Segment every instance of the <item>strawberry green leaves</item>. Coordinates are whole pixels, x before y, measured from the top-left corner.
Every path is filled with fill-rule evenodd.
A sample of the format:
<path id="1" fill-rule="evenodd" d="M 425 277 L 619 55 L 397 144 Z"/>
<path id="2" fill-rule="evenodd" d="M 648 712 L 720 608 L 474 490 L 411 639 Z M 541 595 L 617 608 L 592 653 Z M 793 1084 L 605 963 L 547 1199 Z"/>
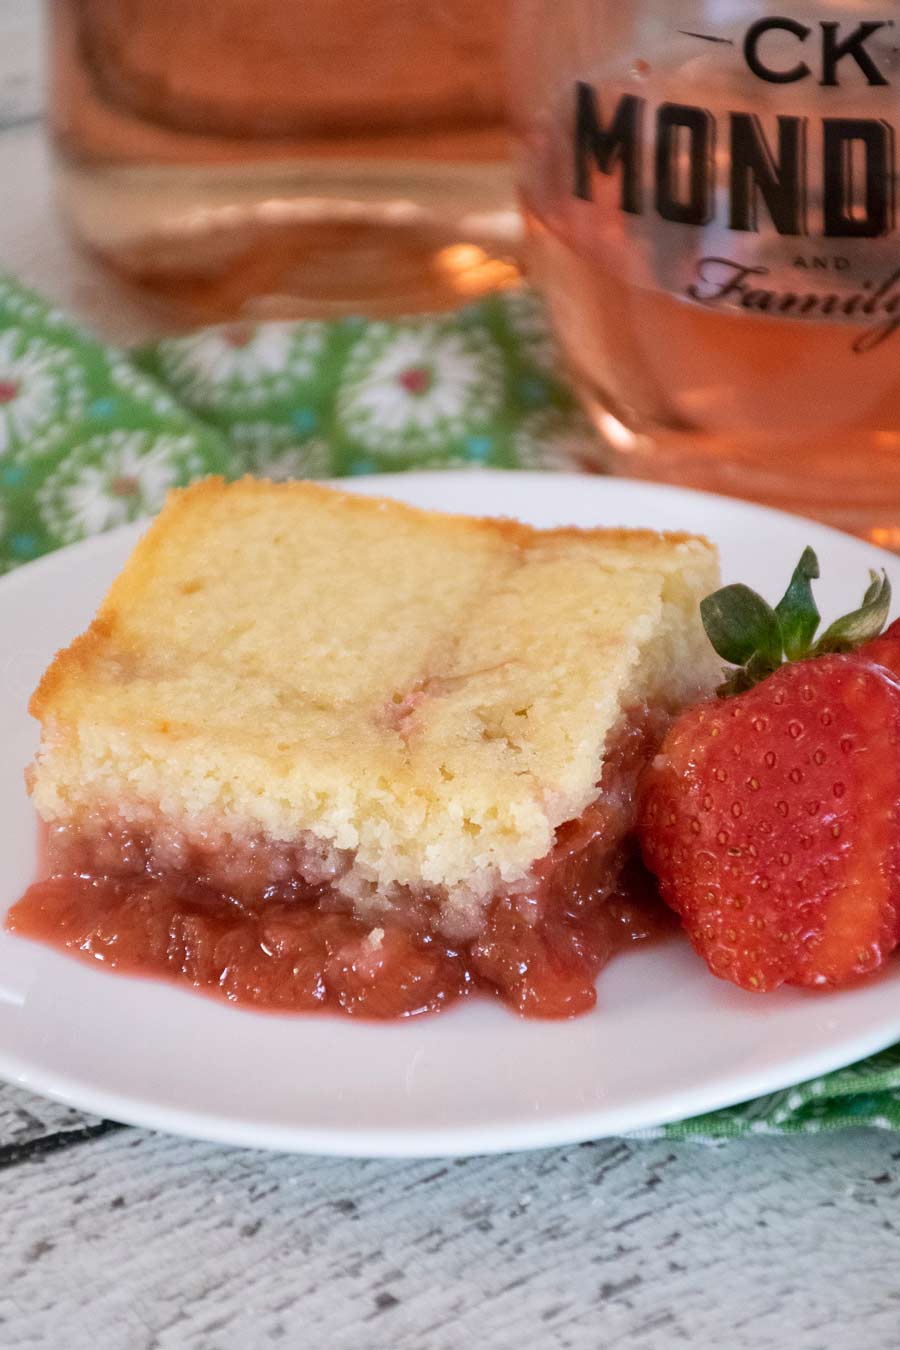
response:
<path id="1" fill-rule="evenodd" d="M 808 651 L 819 624 L 820 615 L 813 596 L 811 582 L 820 576 L 818 560 L 812 548 L 806 547 L 803 552 L 784 595 L 775 608 L 782 635 L 784 653 L 788 661 L 800 660 Z"/>
<path id="2" fill-rule="evenodd" d="M 886 574 L 870 573 L 870 582 L 859 608 L 833 622 L 815 642 L 820 619 L 811 586 L 821 573 L 815 552 L 807 546 L 795 568 L 784 596 L 773 609 L 759 594 L 741 583 L 720 588 L 701 602 L 700 611 L 705 630 L 715 651 L 730 665 L 724 670 L 726 679 L 716 692 L 724 698 L 753 687 L 786 661 L 797 661 L 829 653 L 848 652 L 878 636 L 887 621 L 891 599 L 891 586 Z"/>
<path id="3" fill-rule="evenodd" d="M 727 682 L 716 691 L 723 697 L 748 689 L 771 673 L 782 663 L 783 637 L 778 615 L 759 594 L 743 584 L 733 584 L 720 589 L 704 599 L 700 604 L 701 619 L 715 652 L 737 669 L 725 671 Z"/>
<path id="4" fill-rule="evenodd" d="M 886 623 L 891 604 L 891 588 L 885 572 L 879 577 L 877 573 L 870 571 L 870 583 L 860 607 L 835 621 L 825 632 L 816 644 L 815 655 L 827 652 L 847 652 L 878 636 Z"/>

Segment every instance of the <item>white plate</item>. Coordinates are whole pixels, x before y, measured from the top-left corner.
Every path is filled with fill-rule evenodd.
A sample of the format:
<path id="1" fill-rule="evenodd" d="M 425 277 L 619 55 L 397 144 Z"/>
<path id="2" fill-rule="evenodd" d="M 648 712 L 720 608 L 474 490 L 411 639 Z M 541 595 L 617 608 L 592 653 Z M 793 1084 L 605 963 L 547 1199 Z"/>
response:
<path id="1" fill-rule="evenodd" d="M 715 980 L 684 943 L 621 955 L 600 977 L 596 1011 L 570 1023 L 526 1022 L 484 999 L 411 1023 L 374 1025 L 327 1017 L 287 1017 L 241 1011 L 165 984 L 103 972 L 3 932 L 0 936 L 0 1075 L 25 1087 L 128 1123 L 234 1144 L 333 1154 L 392 1156 L 467 1154 L 546 1146 L 634 1130 L 732 1104 L 847 1064 L 900 1039 L 900 961 L 878 979 L 830 996 L 791 990 L 757 998 Z M 900 560 L 823 526 L 731 500 L 627 481 L 576 476 L 481 472 L 404 474 L 343 483 L 359 492 L 388 494 L 424 507 L 516 516 L 535 524 L 634 525 L 704 531 L 721 546 L 725 579 L 744 579 L 774 599 L 807 542 L 818 550 L 824 575 L 817 594 L 826 617 L 859 601 L 868 568 L 885 566 L 900 595 Z M 18 897 L 33 876 L 35 827 L 21 777 L 36 740 L 25 700 L 55 650 L 83 628 L 140 534 L 130 527 L 39 560 L 0 583 L 0 746 L 0 812 L 5 836 L 0 861 L 0 910 Z"/>

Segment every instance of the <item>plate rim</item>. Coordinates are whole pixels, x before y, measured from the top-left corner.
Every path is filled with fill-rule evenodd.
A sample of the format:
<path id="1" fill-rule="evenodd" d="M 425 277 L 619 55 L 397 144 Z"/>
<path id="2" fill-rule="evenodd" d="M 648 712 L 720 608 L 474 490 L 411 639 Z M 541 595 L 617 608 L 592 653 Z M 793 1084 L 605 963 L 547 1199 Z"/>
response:
<path id="1" fill-rule="evenodd" d="M 201 1109 L 161 1107 L 151 1101 L 82 1087 L 62 1075 L 34 1076 L 16 1069 L 16 1059 L 0 1052 L 0 1078 L 35 1094 L 119 1124 L 205 1142 L 298 1155 L 394 1160 L 488 1156 L 575 1145 L 612 1137 L 649 1136 L 676 1122 L 692 1120 L 798 1086 L 888 1049 L 900 1039 L 900 1009 L 895 1027 L 848 1041 L 836 1057 L 825 1048 L 801 1061 L 806 1067 L 798 1075 L 795 1060 L 784 1062 L 782 1073 L 758 1072 L 715 1079 L 707 1090 L 686 1089 L 669 1097 L 664 1108 L 648 1105 L 643 1109 L 611 1108 L 581 1114 L 541 1115 L 536 1122 L 498 1123 L 483 1126 L 418 1129 L 412 1126 L 315 1128 L 307 1126 L 264 1124 L 229 1118 Z M 781 1133 L 765 1124 L 751 1129 L 750 1133 Z M 598 1130 L 590 1121 L 601 1119 L 605 1122 Z"/>

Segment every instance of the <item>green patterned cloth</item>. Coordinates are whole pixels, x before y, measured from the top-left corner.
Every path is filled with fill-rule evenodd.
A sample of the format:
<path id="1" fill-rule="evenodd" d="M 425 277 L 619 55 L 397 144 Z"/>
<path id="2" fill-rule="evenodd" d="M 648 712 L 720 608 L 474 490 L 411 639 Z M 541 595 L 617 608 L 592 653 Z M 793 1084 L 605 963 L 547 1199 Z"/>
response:
<path id="1" fill-rule="evenodd" d="M 900 1131 L 900 1049 L 898 1045 L 849 1067 L 740 1105 L 640 1133 L 645 1137 L 689 1138 L 705 1142 L 717 1142 L 753 1134 L 803 1134 L 863 1126 Z"/>
<path id="2" fill-rule="evenodd" d="M 0 280 L 0 572 L 55 548 L 159 509 L 169 488 L 210 472 L 236 477 L 248 472 L 275 478 L 330 477 L 417 468 L 473 466 L 575 468 L 590 450 L 591 431 L 557 372 L 556 354 L 536 298 L 526 293 L 491 299 L 453 315 L 391 323 L 366 322 L 233 324 L 167 340 L 131 354 L 102 345 L 67 318 L 9 280 Z"/>
<path id="3" fill-rule="evenodd" d="M 6 571 L 43 553 L 158 510 L 169 488 L 213 472 L 234 478 L 248 472 L 275 478 L 328 477 L 415 468 L 480 466 L 575 469 L 589 461 L 592 434 L 563 380 L 538 299 L 527 291 L 495 297 L 448 316 L 384 322 L 234 324 L 163 341 L 130 354 L 104 345 L 11 280 L 0 279 L 0 571 Z M 756 1133 L 814 1132 L 859 1124 L 900 1130 L 900 1046 L 852 1067 L 746 1104 L 646 1133 L 715 1141 Z"/>

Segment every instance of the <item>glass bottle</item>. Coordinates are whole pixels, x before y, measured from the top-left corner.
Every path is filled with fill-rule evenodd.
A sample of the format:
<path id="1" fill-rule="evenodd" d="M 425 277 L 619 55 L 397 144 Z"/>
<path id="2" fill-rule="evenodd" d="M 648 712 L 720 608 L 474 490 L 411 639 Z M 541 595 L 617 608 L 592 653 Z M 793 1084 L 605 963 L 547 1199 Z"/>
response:
<path id="1" fill-rule="evenodd" d="M 341 0 L 49 0 L 51 127 L 62 205 L 77 237 L 95 256 L 155 305 L 189 323 L 235 317 L 374 314 L 442 308 L 515 282 L 518 224 L 508 160 L 501 70 L 506 4 L 461 0 Z"/>
<path id="2" fill-rule="evenodd" d="M 900 7 L 843 1 L 680 0 L 520 0 L 513 31 L 513 113 L 520 191 L 528 229 L 527 255 L 533 278 L 542 286 L 581 393 L 601 435 L 601 463 L 617 472 L 751 497 L 832 521 L 888 546 L 900 546 L 900 240 L 895 221 L 896 167 L 895 127 L 900 119 Z"/>

